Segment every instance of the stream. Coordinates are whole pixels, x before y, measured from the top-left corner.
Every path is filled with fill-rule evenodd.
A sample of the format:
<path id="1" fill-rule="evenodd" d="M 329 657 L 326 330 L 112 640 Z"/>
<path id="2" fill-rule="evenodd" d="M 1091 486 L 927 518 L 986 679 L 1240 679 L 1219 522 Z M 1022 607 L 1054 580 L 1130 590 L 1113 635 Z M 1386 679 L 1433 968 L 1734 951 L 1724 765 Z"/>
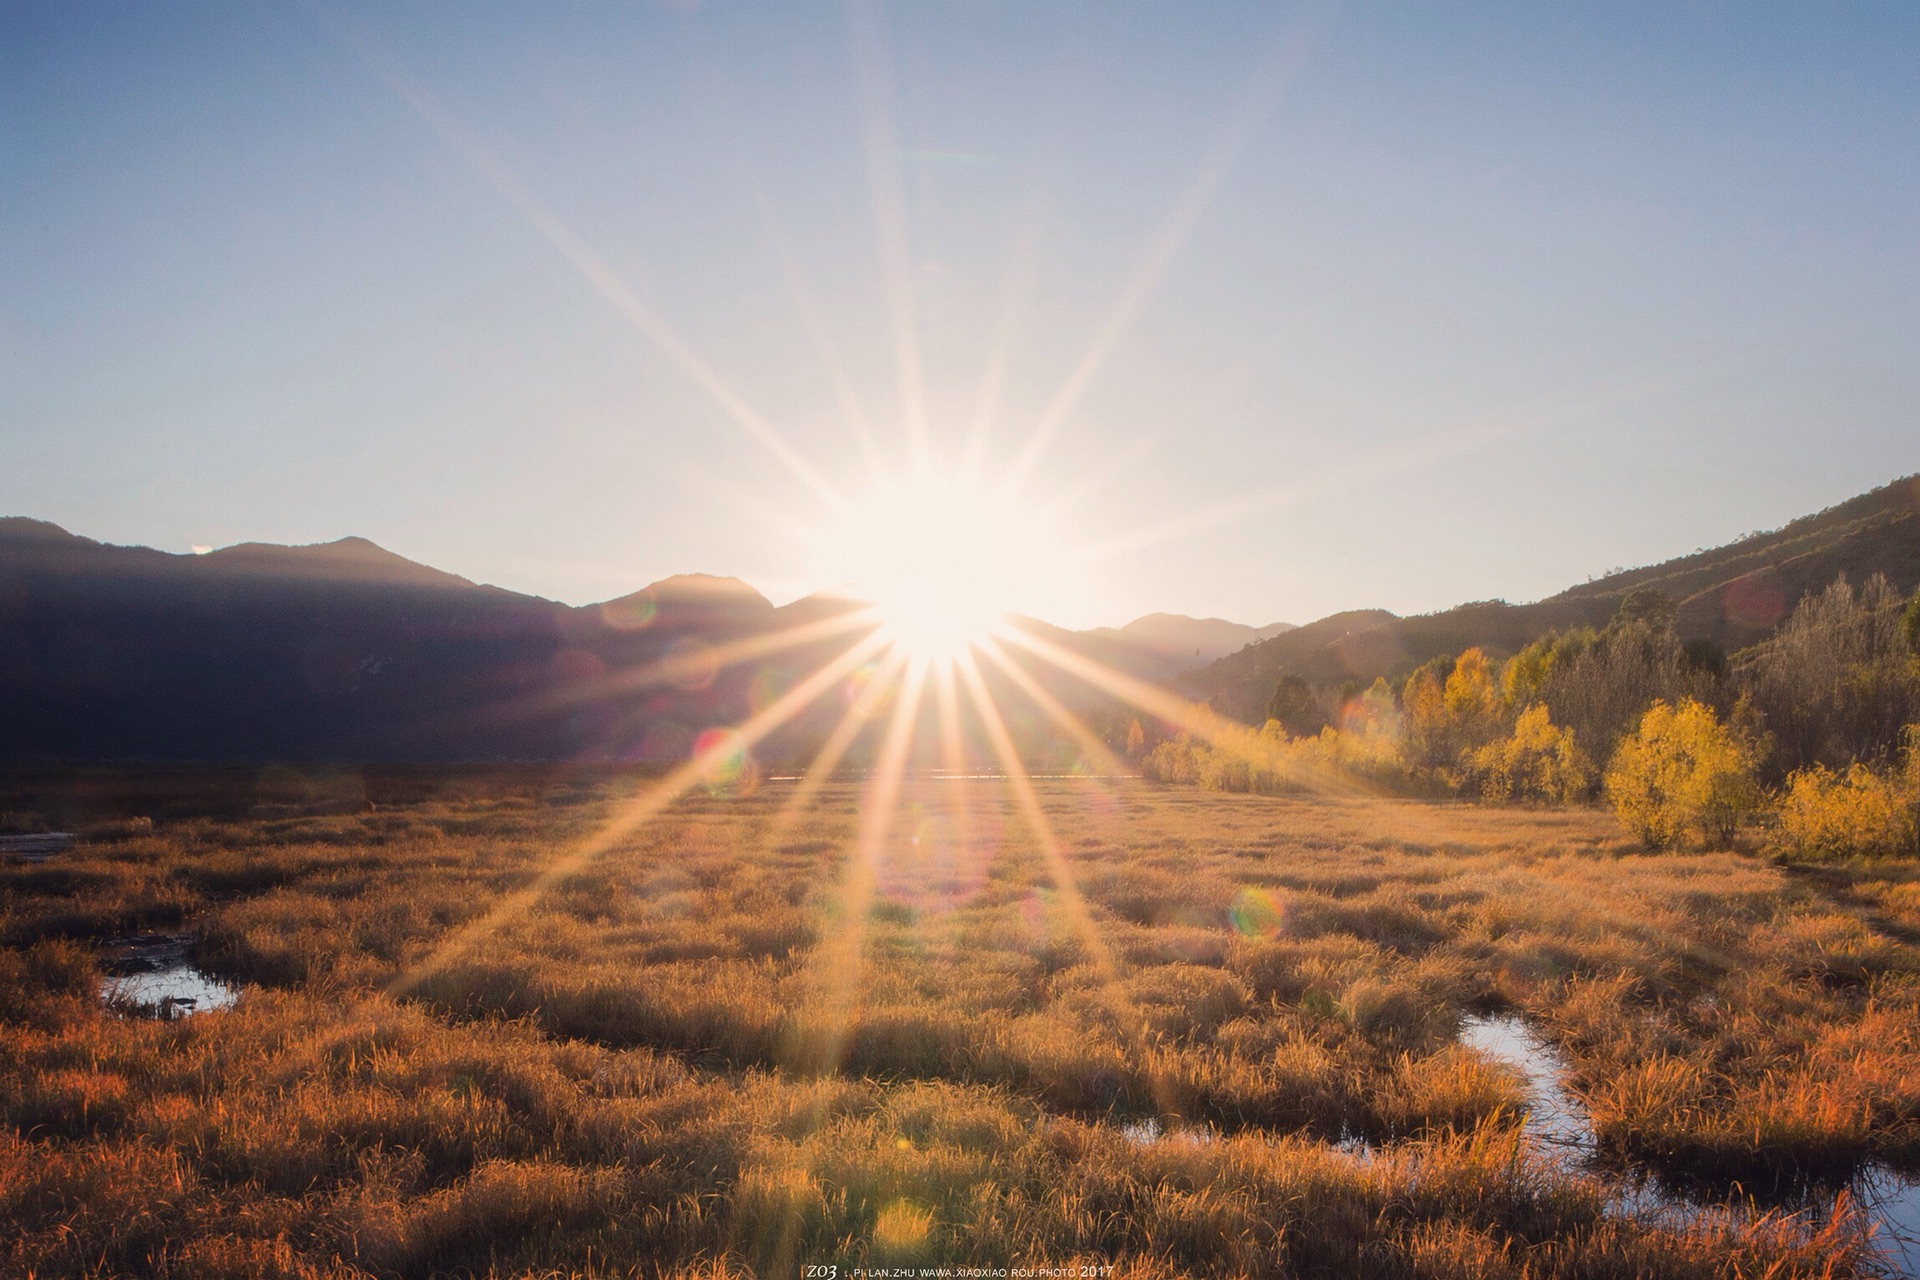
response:
<path id="1" fill-rule="evenodd" d="M 1467 1018 L 1459 1041 L 1487 1057 L 1515 1068 L 1526 1080 L 1532 1106 L 1525 1122 L 1527 1132 L 1543 1146 L 1559 1153 L 1563 1160 L 1585 1163 L 1598 1148 L 1584 1104 L 1564 1087 L 1569 1065 L 1559 1049 L 1515 1015 Z M 1895 1172 L 1881 1164 L 1869 1164 L 1847 1189 L 1868 1214 L 1876 1253 L 1890 1274 L 1920 1280 L 1920 1178 Z M 1613 1178 L 1616 1206 L 1624 1213 L 1687 1219 L 1724 1210 L 1725 1205 L 1682 1197 L 1649 1178 Z"/>

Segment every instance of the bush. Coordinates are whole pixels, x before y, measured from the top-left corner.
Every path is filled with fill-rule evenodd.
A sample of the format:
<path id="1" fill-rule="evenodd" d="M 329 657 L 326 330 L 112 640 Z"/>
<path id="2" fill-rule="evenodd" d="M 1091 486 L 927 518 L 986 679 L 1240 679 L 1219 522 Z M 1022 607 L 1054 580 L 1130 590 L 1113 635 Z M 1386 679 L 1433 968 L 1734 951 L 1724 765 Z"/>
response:
<path id="1" fill-rule="evenodd" d="M 1519 715 L 1512 736 L 1484 746 L 1472 755 L 1472 774 L 1479 780 L 1482 797 L 1496 803 L 1525 800 L 1572 803 L 1586 796 L 1592 786 L 1594 769 L 1591 761 L 1576 743 L 1571 730 L 1553 725 L 1546 707 L 1536 703 Z"/>
<path id="2" fill-rule="evenodd" d="M 1806 859 L 1831 859 L 1858 856 L 1914 856 L 1920 853 L 1920 740 L 1920 734 L 1911 729 L 1902 770 L 1876 770 L 1855 762 L 1843 774 L 1818 765 L 1792 774 L 1779 806 L 1779 842 L 1785 852 Z"/>
<path id="3" fill-rule="evenodd" d="M 1742 817 L 1758 803 L 1755 744 L 1720 722 L 1709 707 L 1687 698 L 1675 706 L 1659 699 L 1643 714 L 1637 732 L 1622 741 L 1606 771 L 1605 789 L 1622 822 L 1650 848 L 1663 849 L 1678 845 L 1693 828 L 1708 842 L 1729 842 Z"/>

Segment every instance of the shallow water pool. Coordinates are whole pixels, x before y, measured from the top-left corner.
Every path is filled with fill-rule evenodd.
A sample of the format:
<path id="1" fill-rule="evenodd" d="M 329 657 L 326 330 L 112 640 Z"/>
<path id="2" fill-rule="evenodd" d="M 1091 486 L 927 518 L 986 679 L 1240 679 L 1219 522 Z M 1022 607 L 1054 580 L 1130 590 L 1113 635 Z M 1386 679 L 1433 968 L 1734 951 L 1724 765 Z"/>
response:
<path id="1" fill-rule="evenodd" d="M 1526 1132 L 1564 1159 L 1587 1164 L 1597 1147 L 1588 1111 L 1564 1085 L 1570 1067 L 1562 1051 L 1523 1019 L 1511 1014 L 1465 1019 L 1459 1041 L 1487 1057 L 1513 1067 L 1524 1077 L 1531 1097 Z M 1920 1280 L 1920 1177 L 1898 1173 L 1878 1164 L 1868 1166 L 1847 1189 L 1868 1214 L 1877 1253 L 1892 1274 Z M 1626 1178 L 1594 1168 L 1614 1185 L 1616 1206 L 1627 1213 L 1668 1215 L 1687 1220 L 1726 1211 L 1726 1205 L 1676 1195 L 1649 1177 Z M 1781 1206 L 1819 1211 L 1820 1205 Z"/>
<path id="2" fill-rule="evenodd" d="M 128 1011 L 169 1018 L 230 1007 L 239 995 L 234 987 L 205 973 L 186 959 L 191 936 L 179 934 L 143 934 L 116 939 L 109 943 L 102 961 L 108 975 L 101 983 L 101 999 Z"/>

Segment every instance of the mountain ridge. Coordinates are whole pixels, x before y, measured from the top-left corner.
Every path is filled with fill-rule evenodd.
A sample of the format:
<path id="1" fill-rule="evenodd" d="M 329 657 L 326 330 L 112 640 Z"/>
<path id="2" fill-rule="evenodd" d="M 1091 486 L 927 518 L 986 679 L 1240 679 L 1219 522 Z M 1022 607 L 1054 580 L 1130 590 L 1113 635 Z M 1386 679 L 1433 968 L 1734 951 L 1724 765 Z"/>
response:
<path id="1" fill-rule="evenodd" d="M 739 721 L 845 649 L 864 623 L 834 621 L 858 605 L 825 593 L 776 606 L 740 579 L 677 574 L 617 599 L 578 607 L 479 583 L 417 563 L 359 537 L 293 547 L 250 542 L 199 555 L 105 544 L 28 517 L 0 517 L 0 757 L 223 759 L 556 759 L 681 760 L 700 732 Z M 1166 614 L 1146 614 L 1123 627 L 1074 632 L 1034 623 L 1054 645 L 1256 722 L 1282 673 L 1328 688 L 1401 676 L 1421 662 L 1477 645 L 1501 656 L 1554 629 L 1605 625 L 1631 592 L 1652 588 L 1670 595 L 1681 635 L 1734 649 L 1766 635 L 1802 596 L 1844 573 L 1856 582 L 1882 572 L 1903 592 L 1920 586 L 1920 477 L 1909 476 L 1763 534 L 1590 581 L 1526 605 L 1486 600 L 1409 618 L 1378 609 L 1352 609 L 1284 630 Z M 1029 674 L 1067 706 L 1095 710 L 1108 698 L 1074 676 L 1034 668 Z M 823 736 L 839 713 L 831 699 L 781 733 L 794 753 Z M 727 650 L 754 655 L 736 666 L 719 661 Z"/>
<path id="2" fill-rule="evenodd" d="M 1137 648 L 1161 660 L 1167 676 L 1191 669 L 1293 628 L 1294 624 L 1282 622 L 1259 627 L 1233 622 L 1216 617 L 1198 618 L 1181 614 L 1155 612 L 1140 616 L 1118 628 L 1098 627 L 1075 634 L 1109 640 Z"/>
<path id="3" fill-rule="evenodd" d="M 1403 676 L 1419 663 L 1476 646 L 1504 656 L 1551 631 L 1606 624 L 1634 590 L 1657 589 L 1674 601 L 1676 629 L 1684 639 L 1707 640 L 1730 652 L 1764 638 L 1807 592 L 1822 588 L 1843 573 L 1856 582 L 1881 572 L 1903 593 L 1920 586 L 1920 475 L 1909 475 L 1771 530 L 1647 566 L 1621 570 L 1524 605 L 1482 600 L 1427 614 L 1402 617 L 1385 610 L 1346 610 L 1259 643 L 1176 678 L 1178 690 L 1240 719 L 1257 721 L 1279 676 L 1292 674 L 1324 687 Z"/>

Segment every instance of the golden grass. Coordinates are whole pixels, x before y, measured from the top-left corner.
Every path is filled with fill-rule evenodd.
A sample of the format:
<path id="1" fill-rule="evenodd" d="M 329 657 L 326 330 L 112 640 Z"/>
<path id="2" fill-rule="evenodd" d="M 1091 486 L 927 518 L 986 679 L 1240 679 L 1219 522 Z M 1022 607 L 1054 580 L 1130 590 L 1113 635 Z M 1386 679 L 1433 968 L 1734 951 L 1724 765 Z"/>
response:
<path id="1" fill-rule="evenodd" d="M 526 787 L 427 789 L 378 810 L 125 823 L 56 863 L 0 870 L 0 1222 L 0 1271 L 25 1275 L 792 1275 L 803 1262 L 1115 1264 L 1118 1275 L 1849 1275 L 1863 1264 L 1854 1228 L 1745 1216 L 1689 1231 L 1611 1214 L 1600 1184 L 1544 1160 L 1520 1138 L 1521 1082 L 1453 1041 L 1467 1011 L 1523 1009 L 1569 1050 L 1603 1144 L 1674 1171 L 1725 1177 L 1845 1172 L 1869 1154 L 1911 1164 L 1920 1154 L 1920 952 L 1902 919 L 1911 886 L 1838 868 L 1813 879 L 1730 853 L 1642 856 L 1602 813 L 1504 811 L 1403 801 L 1308 801 L 1074 782 L 1040 784 L 1101 946 L 1091 950 L 1011 800 L 995 785 L 910 781 L 863 912 L 841 895 L 857 840 L 859 788 L 835 783 L 768 848 L 783 790 L 691 798 L 578 871 L 475 947 L 430 966 L 437 944 L 595 828 L 632 781 L 606 776 Z M 118 1017 L 92 999 L 94 946 L 154 926 L 193 930 L 201 963 L 249 987 L 234 1010 L 166 1023 Z M 1169 1136 L 1137 1143 L 1120 1122 L 1152 1115 Z"/>

